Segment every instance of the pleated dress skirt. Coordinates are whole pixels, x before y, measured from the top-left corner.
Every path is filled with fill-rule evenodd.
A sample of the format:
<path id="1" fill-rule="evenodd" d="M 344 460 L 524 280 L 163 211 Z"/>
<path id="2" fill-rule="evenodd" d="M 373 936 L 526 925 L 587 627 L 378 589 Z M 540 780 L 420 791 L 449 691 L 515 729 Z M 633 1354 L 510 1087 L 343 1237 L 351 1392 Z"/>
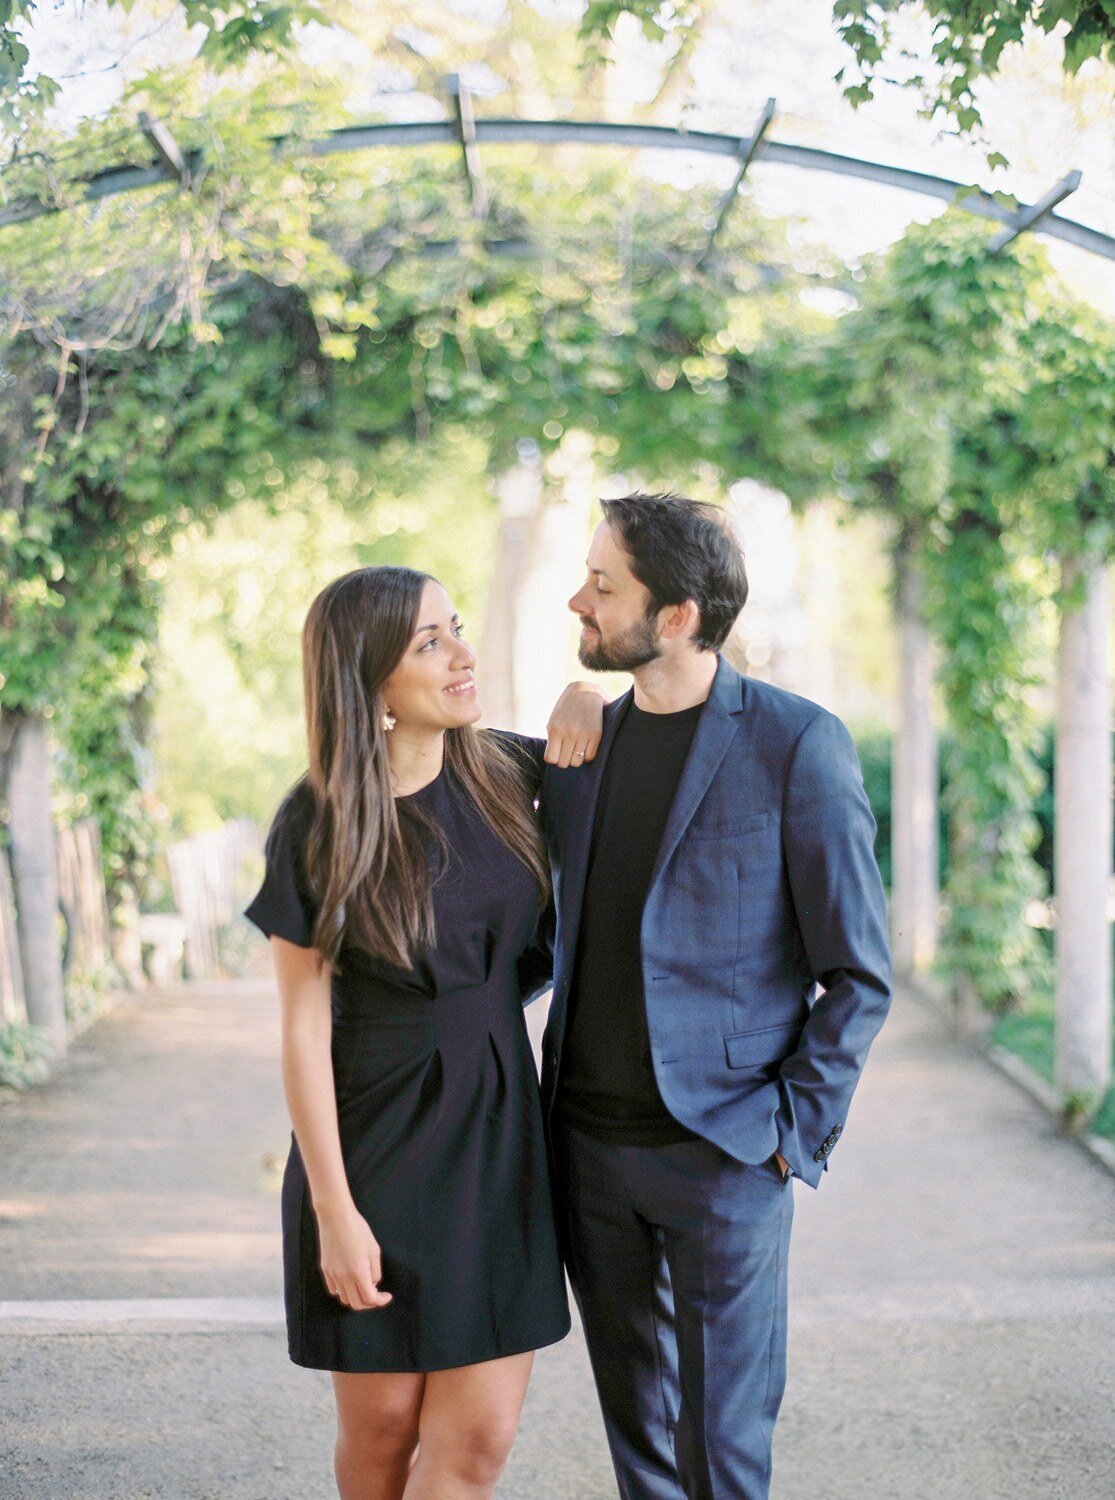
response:
<path id="1" fill-rule="evenodd" d="M 350 1310 L 328 1292 L 320 1271 L 317 1230 L 301 1156 L 293 1141 L 282 1193 L 285 1288 L 290 1357 L 301 1366 L 351 1372 L 429 1372 L 498 1358 L 555 1343 L 569 1331 L 569 1313 L 558 1251 L 536 1075 L 527 1032 L 511 974 L 435 996 L 371 993 L 366 1014 L 347 1013 L 334 1021 L 333 1056 L 342 1149 L 350 1190 L 382 1249 L 383 1285 L 394 1300 L 383 1309 Z"/>

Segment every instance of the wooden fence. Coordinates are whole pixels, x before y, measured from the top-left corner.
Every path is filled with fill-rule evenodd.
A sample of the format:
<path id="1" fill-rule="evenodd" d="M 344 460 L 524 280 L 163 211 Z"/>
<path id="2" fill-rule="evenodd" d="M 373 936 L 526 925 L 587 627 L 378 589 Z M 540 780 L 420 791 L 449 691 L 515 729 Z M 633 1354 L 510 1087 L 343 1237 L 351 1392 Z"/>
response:
<path id="1" fill-rule="evenodd" d="M 109 918 L 104 882 L 100 834 L 97 822 L 91 818 L 58 830 L 55 839 L 60 903 L 65 922 L 63 965 L 65 974 L 95 975 L 104 970 L 111 958 Z"/>
<path id="2" fill-rule="evenodd" d="M 185 965 L 191 978 L 212 977 L 219 969 L 219 931 L 234 918 L 242 902 L 241 875 L 245 857 L 260 852 L 263 834 L 249 819 L 240 819 L 167 847 L 167 858 L 175 900 L 185 924 Z M 99 828 L 92 818 L 57 831 L 56 846 L 60 906 L 64 922 L 64 973 L 92 975 L 102 971 L 111 961 L 110 923 L 105 893 Z M 10 869 L 6 852 L 0 848 L 0 1024 L 27 1020 Z"/>
<path id="3" fill-rule="evenodd" d="M 218 936 L 221 928 L 231 921 L 239 909 L 241 894 L 239 876 L 246 856 L 261 849 L 260 829 L 250 819 L 237 819 L 225 823 L 221 827 L 168 846 L 167 856 L 175 902 L 186 924 L 185 958 L 187 974 L 192 978 L 207 978 L 215 974 L 219 968 Z"/>

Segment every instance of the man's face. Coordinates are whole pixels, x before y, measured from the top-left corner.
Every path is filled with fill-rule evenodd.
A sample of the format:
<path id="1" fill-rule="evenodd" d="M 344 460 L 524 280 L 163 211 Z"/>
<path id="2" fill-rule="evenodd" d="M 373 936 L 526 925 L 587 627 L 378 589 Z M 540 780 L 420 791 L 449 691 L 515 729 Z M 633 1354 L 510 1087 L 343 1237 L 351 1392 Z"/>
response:
<path id="1" fill-rule="evenodd" d="M 629 556 L 605 520 L 596 529 L 586 561 L 587 576 L 585 583 L 569 601 L 569 607 L 582 621 L 578 653 L 580 663 L 590 670 L 607 671 L 633 671 L 659 658 L 661 651 L 657 622 L 646 617 L 650 601 L 649 592 L 630 570 Z"/>

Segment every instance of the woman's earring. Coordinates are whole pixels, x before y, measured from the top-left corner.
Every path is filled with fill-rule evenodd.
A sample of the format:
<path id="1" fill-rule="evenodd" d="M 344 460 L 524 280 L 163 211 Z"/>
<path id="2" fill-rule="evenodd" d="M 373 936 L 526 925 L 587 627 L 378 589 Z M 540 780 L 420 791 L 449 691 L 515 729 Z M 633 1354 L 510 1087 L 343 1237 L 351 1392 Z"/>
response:
<path id="1" fill-rule="evenodd" d="M 395 717 L 391 714 L 390 710 L 385 708 L 381 721 L 383 730 L 389 733 L 394 729 L 396 722 Z"/>

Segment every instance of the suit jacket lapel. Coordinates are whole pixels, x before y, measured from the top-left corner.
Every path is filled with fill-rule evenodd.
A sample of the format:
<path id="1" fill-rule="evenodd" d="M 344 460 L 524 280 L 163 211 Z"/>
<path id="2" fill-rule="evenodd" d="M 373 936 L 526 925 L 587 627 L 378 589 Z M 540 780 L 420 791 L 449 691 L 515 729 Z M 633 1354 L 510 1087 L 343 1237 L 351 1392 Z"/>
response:
<path id="1" fill-rule="evenodd" d="M 653 889 L 709 787 L 738 730 L 742 696 L 742 678 L 721 656 L 708 700 L 700 716 L 663 833 L 648 892 Z"/>

